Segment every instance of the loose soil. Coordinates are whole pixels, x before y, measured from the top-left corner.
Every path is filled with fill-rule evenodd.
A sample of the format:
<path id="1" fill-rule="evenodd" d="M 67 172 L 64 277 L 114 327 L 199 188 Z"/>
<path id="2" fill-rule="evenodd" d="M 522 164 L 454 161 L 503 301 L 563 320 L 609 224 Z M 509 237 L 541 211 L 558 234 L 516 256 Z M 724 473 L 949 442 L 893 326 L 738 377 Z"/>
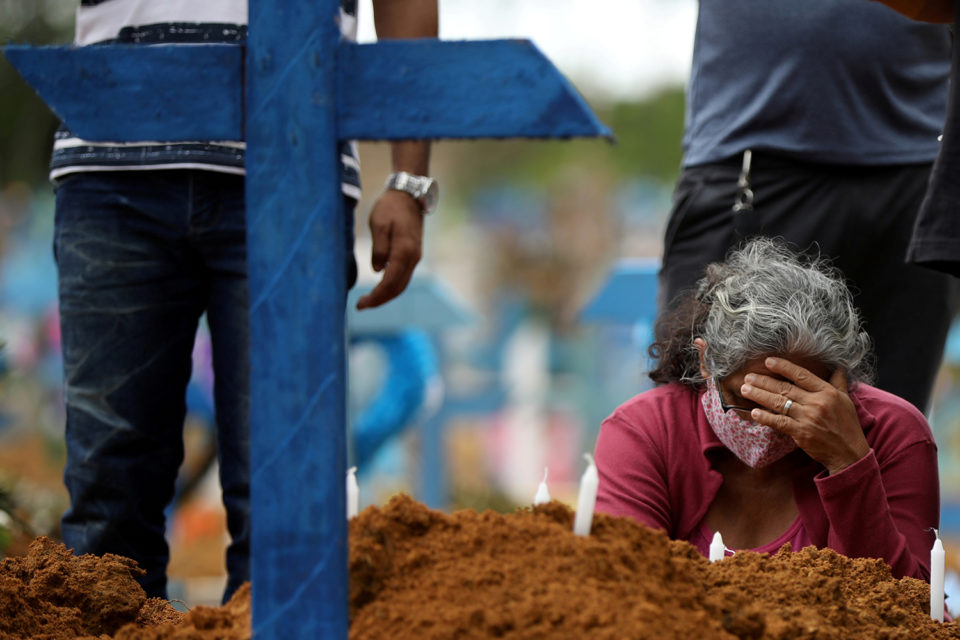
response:
<path id="1" fill-rule="evenodd" d="M 461 511 L 449 515 L 430 510 L 406 496 L 397 496 L 383 508 L 369 507 L 350 522 L 350 640 L 418 639 L 569 639 L 826 640 L 922 640 L 960 637 L 958 623 L 938 623 L 928 619 L 928 584 L 909 578 L 894 580 L 883 561 L 846 558 L 829 550 L 805 549 L 793 554 L 787 548 L 774 555 L 741 553 L 711 565 L 690 546 L 626 519 L 597 515 L 589 538 L 571 534 L 573 512 L 558 501 L 507 515 Z M 133 578 L 139 571 L 132 561 L 118 556 L 74 556 L 60 544 L 38 537 L 25 556 L 0 562 L 0 640 L 166 640 L 237 640 L 250 638 L 250 591 L 244 587 L 225 607 L 198 607 L 181 615 L 163 601 L 147 599 Z"/>

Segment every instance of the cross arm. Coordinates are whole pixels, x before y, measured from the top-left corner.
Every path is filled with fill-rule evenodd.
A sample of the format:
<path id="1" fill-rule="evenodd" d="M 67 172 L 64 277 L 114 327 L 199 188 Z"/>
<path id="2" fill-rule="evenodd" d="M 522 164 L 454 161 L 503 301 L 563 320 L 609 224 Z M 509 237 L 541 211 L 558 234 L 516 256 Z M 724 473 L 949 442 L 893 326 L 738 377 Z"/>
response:
<path id="1" fill-rule="evenodd" d="M 337 49 L 337 136 L 342 139 L 394 139 L 612 136 L 610 130 L 597 119 L 579 93 L 529 40 L 443 41 L 431 40 L 386 41 L 361 45 L 343 41 Z M 121 141 L 244 140 L 243 47 L 237 44 L 156 46 L 102 45 L 83 47 L 6 47 L 3 53 L 74 133 L 92 141 Z"/>
<path id="2" fill-rule="evenodd" d="M 545 56 L 529 40 L 449 41 L 427 40 L 389 40 L 367 45 L 344 43 L 339 48 L 338 75 L 338 120 L 340 135 L 346 139 L 493 138 L 519 137 L 539 138 L 612 136 L 610 130 L 599 121 L 576 90 Z"/>
<path id="3" fill-rule="evenodd" d="M 81 138 L 97 141 L 243 140 L 243 48 L 238 45 L 223 44 L 193 45 L 101 45 L 81 47 L 47 47 L 7 46 L 3 51 L 11 63 L 56 114 Z"/>

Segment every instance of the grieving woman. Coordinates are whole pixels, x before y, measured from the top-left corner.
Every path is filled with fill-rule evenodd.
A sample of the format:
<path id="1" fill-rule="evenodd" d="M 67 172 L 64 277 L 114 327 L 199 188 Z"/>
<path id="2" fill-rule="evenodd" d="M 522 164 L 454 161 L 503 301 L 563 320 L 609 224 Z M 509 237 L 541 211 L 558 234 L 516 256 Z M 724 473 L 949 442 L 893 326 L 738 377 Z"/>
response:
<path id="1" fill-rule="evenodd" d="M 871 367 L 869 341 L 842 277 L 824 262 L 803 260 L 775 241 L 760 238 L 731 253 L 725 262 L 712 264 L 689 297 L 658 325 L 651 353 L 658 361 L 650 377 L 660 385 L 622 404 L 601 426 L 595 453 L 600 479 L 597 509 L 608 514 L 628 516 L 694 545 L 706 557 L 713 532 L 720 531 L 727 548 L 773 553 L 788 541 L 795 551 L 810 545 L 830 548 L 849 557 L 883 558 L 896 575 L 929 580 L 929 553 L 939 519 L 939 491 L 936 447 L 925 417 L 907 401 L 868 385 Z"/>

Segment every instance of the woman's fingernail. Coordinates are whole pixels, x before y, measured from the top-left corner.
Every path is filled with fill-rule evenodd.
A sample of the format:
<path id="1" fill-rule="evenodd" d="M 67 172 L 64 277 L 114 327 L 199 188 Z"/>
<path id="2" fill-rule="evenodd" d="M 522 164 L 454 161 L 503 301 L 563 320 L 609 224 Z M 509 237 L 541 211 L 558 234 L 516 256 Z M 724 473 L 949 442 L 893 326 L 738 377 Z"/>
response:
<path id="1" fill-rule="evenodd" d="M 746 394 L 748 394 L 752 392 L 753 388 L 750 384 L 745 384 L 741 386 L 741 393 Z"/>

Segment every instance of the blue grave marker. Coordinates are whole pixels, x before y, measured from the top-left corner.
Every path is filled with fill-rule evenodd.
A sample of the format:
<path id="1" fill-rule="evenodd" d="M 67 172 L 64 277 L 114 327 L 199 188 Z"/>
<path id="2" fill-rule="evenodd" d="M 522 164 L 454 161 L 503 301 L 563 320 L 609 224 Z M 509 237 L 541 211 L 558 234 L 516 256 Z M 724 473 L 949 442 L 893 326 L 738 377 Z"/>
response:
<path id="1" fill-rule="evenodd" d="M 652 258 L 640 258 L 638 259 L 623 259 L 614 264 L 607 278 L 598 288 L 581 310 L 580 319 L 584 322 L 618 324 L 634 324 L 640 322 L 652 323 L 657 314 L 658 273 L 660 268 L 660 260 Z"/>
<path id="2" fill-rule="evenodd" d="M 247 51 L 238 45 L 119 46 L 38 48 L 6 47 L 8 59 L 77 135 L 94 140 L 127 141 L 144 140 L 245 139 L 247 143 L 247 221 L 251 327 L 251 411 L 253 632 L 257 639 L 347 638 L 347 548 L 345 510 L 344 248 L 337 141 L 343 139 L 611 136 L 579 95 L 531 43 L 522 40 L 477 42 L 396 41 L 362 45 L 342 41 L 338 26 L 339 0 L 250 0 Z M 162 76 L 165 91 L 151 103 L 152 81 Z"/>
<path id="3" fill-rule="evenodd" d="M 660 260 L 653 258 L 629 258 L 620 260 L 614 264 L 607 278 L 580 311 L 580 320 L 587 323 L 628 326 L 633 326 L 633 343 L 641 352 L 645 352 L 654 339 L 654 327 L 658 310 L 658 275 L 660 268 Z"/>

